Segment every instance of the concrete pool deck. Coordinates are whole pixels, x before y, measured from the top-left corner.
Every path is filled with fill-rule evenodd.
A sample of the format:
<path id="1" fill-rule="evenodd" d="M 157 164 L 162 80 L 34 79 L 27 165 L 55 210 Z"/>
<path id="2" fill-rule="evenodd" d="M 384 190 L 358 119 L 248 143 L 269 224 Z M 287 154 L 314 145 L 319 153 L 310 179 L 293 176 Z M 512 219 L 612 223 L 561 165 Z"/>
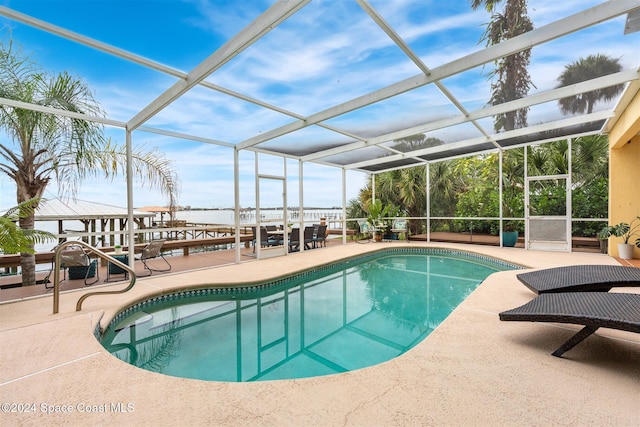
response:
<path id="1" fill-rule="evenodd" d="M 151 295 L 200 284 L 229 284 L 263 280 L 347 257 L 387 247 L 399 247 L 405 244 L 395 242 L 345 245 L 265 260 L 141 279 L 129 293 L 87 298 L 80 313 L 74 310 L 79 296 L 96 289 L 83 289 L 61 295 L 60 313 L 53 316 L 51 296 L 0 305 L 0 401 L 19 412 L 6 412 L 6 405 L 0 414 L 1 425 L 294 425 L 298 426 L 371 425 L 640 425 L 640 335 L 603 328 L 559 359 L 549 354 L 577 330 L 579 326 L 523 322 L 499 322 L 498 313 L 530 301 L 535 295 L 516 280 L 517 270 L 493 274 L 419 345 L 396 359 L 368 368 L 337 375 L 296 380 L 244 383 L 207 382 L 170 377 L 145 371 L 123 363 L 104 350 L 92 334 L 97 322 L 104 326 L 122 308 Z M 411 242 L 408 247 L 443 247 L 486 255 L 534 268 L 579 264 L 617 264 L 615 259 L 602 254 L 545 252 L 456 244 Z M 614 291 L 640 293 L 638 288 L 622 288 Z M 109 287 L 115 289 L 126 286 L 118 283 Z"/>

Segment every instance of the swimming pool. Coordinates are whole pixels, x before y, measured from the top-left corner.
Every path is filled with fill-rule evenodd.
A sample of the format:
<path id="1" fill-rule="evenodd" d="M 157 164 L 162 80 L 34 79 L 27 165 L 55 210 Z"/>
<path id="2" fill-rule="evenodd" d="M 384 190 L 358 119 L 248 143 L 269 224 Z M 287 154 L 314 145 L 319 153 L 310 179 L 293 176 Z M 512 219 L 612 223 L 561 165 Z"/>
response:
<path id="1" fill-rule="evenodd" d="M 117 316 L 105 331 L 101 340 L 106 349 L 122 360 L 144 369 L 173 376 L 206 380 L 241 382 L 308 377 L 339 373 L 378 364 L 398 356 L 418 344 L 432 331 L 491 273 L 518 267 L 498 261 L 461 252 L 437 249 L 403 249 L 389 250 L 336 263 L 274 282 L 241 288 L 217 288 L 192 290 L 159 297 L 137 304 Z"/>

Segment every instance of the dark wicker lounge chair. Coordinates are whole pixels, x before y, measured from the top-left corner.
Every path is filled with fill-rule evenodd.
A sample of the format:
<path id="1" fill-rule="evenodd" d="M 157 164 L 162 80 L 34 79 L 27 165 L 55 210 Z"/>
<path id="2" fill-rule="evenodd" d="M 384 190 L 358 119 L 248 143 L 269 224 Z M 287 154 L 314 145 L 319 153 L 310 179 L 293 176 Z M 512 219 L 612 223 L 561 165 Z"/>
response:
<path id="1" fill-rule="evenodd" d="M 499 316 L 501 321 L 522 321 L 563 323 L 585 325 L 582 329 L 551 354 L 559 357 L 593 333 L 601 327 L 640 333 L 640 294 L 622 293 L 588 292 L 570 292 L 564 293 L 542 294 L 523 306 L 500 313 Z"/>
<path id="2" fill-rule="evenodd" d="M 577 265 L 553 268 L 518 274 L 517 278 L 530 289 L 537 294 L 547 293 L 584 291 L 601 292 L 607 292 L 613 287 L 640 287 L 640 268 L 609 265 Z"/>

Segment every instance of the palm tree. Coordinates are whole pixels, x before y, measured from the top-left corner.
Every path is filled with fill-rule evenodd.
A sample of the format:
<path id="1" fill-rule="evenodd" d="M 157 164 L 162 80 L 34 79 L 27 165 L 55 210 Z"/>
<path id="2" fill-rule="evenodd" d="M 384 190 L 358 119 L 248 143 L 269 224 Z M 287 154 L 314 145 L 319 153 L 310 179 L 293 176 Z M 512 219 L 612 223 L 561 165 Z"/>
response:
<path id="1" fill-rule="evenodd" d="M 401 169 L 397 187 L 400 204 L 405 210 L 408 216 L 424 216 L 426 212 L 426 166 L 424 166 Z"/>
<path id="2" fill-rule="evenodd" d="M 471 8 L 475 10 L 482 6 L 492 15 L 482 39 L 489 45 L 496 45 L 502 42 L 532 30 L 533 25 L 527 14 L 527 0 L 506 0 L 506 4 L 502 13 L 496 12 L 498 6 L 503 0 L 471 0 Z M 492 94 L 490 101 L 490 105 L 497 105 L 517 99 L 525 97 L 532 83 L 527 67 L 530 62 L 531 49 L 527 49 L 495 61 L 496 68 L 490 73 L 490 77 L 495 79 L 491 86 Z M 507 131 L 526 126 L 528 109 L 524 108 L 496 115 L 494 119 L 494 128 L 497 133 L 501 130 Z"/>
<path id="3" fill-rule="evenodd" d="M 609 164 L 608 159 L 608 150 L 609 146 L 607 137 L 603 135 L 591 135 L 578 138 L 573 141 L 573 169 L 572 184 L 575 186 L 582 186 L 596 179 L 608 177 Z"/>
<path id="4" fill-rule="evenodd" d="M 375 175 L 375 189 L 376 199 L 380 200 L 383 206 L 391 205 L 399 209 L 398 214 L 413 217 L 424 216 L 426 209 L 426 178 L 424 166 L 419 166 L 380 173 Z M 435 138 L 428 138 L 423 134 L 417 134 L 395 140 L 392 148 L 401 152 L 406 153 L 422 149 L 443 145 L 445 141 Z M 357 202 L 350 206 L 350 218 L 368 211 L 371 202 L 372 190 L 370 180 L 364 188 L 360 190 Z M 412 234 L 418 233 L 421 226 L 419 222 L 414 221 L 409 223 Z"/>
<path id="5" fill-rule="evenodd" d="M 392 148 L 405 153 L 422 149 L 444 145 L 446 143 L 442 140 L 437 138 L 431 137 L 427 138 L 424 134 L 417 134 L 395 140 Z"/>
<path id="6" fill-rule="evenodd" d="M 582 58 L 566 66 L 564 70 L 558 79 L 560 83 L 557 87 L 562 87 L 578 83 L 622 71 L 622 67 L 618 59 L 614 59 L 602 54 L 597 54 Z M 615 98 L 623 89 L 623 85 L 619 84 L 605 88 L 592 91 L 561 99 L 558 102 L 562 112 L 568 114 L 592 113 L 595 103 L 599 101 L 609 101 Z"/>
<path id="7" fill-rule="evenodd" d="M 460 182 L 457 175 L 454 172 L 457 160 L 450 160 L 433 163 L 430 166 L 430 203 L 431 201 L 430 211 L 432 216 L 454 216 L 458 197 L 458 189 Z"/>
<path id="8" fill-rule="evenodd" d="M 0 127 L 9 135 L 9 144 L 0 143 L 0 171 L 16 183 L 18 206 L 35 199 L 30 211 L 20 213 L 20 227 L 28 234 L 34 227 L 34 212 L 47 186 L 55 177 L 63 194 L 74 197 L 83 178 L 101 175 L 111 179 L 126 167 L 126 148 L 117 146 L 104 136 L 102 126 L 97 123 L 75 118 L 64 117 L 29 109 L 0 105 Z M 0 97 L 12 100 L 93 116 L 103 115 L 89 88 L 79 79 L 71 76 L 65 72 L 55 75 L 42 71 L 31 61 L 13 50 L 13 45 L 0 43 Z M 178 189 L 177 177 L 171 168 L 171 162 L 161 156 L 156 150 L 148 151 L 133 149 L 133 169 L 136 176 L 158 188 L 169 197 L 170 206 L 174 204 Z M 32 245 L 21 252 L 21 262 L 23 285 L 35 285 L 35 258 Z"/>
<path id="9" fill-rule="evenodd" d="M 550 151 L 549 159 L 547 164 L 546 173 L 548 175 L 560 175 L 567 174 L 569 170 L 569 163 L 568 159 L 569 153 L 569 145 L 568 140 L 558 140 L 551 143 L 548 143 L 544 145 L 546 149 Z"/>

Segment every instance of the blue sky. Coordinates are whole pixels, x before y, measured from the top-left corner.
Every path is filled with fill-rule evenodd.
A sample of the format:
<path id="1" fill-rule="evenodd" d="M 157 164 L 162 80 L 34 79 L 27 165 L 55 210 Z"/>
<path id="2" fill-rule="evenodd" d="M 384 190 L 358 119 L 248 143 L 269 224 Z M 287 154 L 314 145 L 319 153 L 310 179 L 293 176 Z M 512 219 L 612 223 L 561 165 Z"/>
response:
<path id="1" fill-rule="evenodd" d="M 309 115 L 418 74 L 419 70 L 353 0 L 314 0 L 273 31 L 208 77 L 207 81 L 301 115 Z M 274 2 L 257 0 L 0 0 L 0 4 L 34 17 L 184 72 L 191 70 L 263 12 Z M 67 71 L 82 78 L 94 91 L 96 98 L 110 119 L 127 121 L 177 81 L 174 77 L 137 65 L 0 16 L 3 42 L 12 38 L 44 68 L 53 72 Z M 489 17 L 485 10 L 471 11 L 468 1 L 404 0 L 371 0 L 372 5 L 431 69 L 480 49 L 479 38 Z M 197 86 L 168 108 L 150 119 L 146 125 L 206 137 L 235 144 L 292 121 L 291 117 Z M 157 148 L 173 160 L 183 186 L 178 204 L 202 207 L 224 207 L 233 205 L 233 156 L 229 148 L 183 140 L 138 131 L 133 134 L 134 144 Z M 625 69 L 636 69 L 640 63 L 640 48 L 638 34 L 622 37 L 623 17 L 532 49 L 530 72 L 536 86 L 530 93 L 554 88 L 564 65 L 591 54 L 604 53 L 619 59 Z M 430 85 L 326 122 L 368 136 L 388 131 L 452 114 L 443 94 Z M 341 170 L 320 165 L 304 164 L 304 203 L 308 206 L 337 206 L 341 204 Z M 447 87 L 470 111 L 484 106 L 489 98 L 488 70 L 476 68 L 444 80 Z M 536 28 L 602 2 L 589 0 L 528 1 L 528 10 Z M 350 140 L 346 137 L 316 127 L 275 139 L 269 146 L 296 145 L 302 150 Z M 125 206 L 124 176 L 109 183 L 97 179 L 86 182 L 78 198 Z M 241 205 L 255 206 L 253 153 L 241 155 Z M 135 185 L 134 206 L 161 205 L 166 202 L 159 192 Z M 298 162 L 287 161 L 289 205 L 298 205 Z M 12 206 L 16 190 L 5 176 L 0 176 L 0 207 Z M 348 198 L 354 198 L 365 181 L 365 174 L 348 172 Z M 282 160 L 266 156 L 260 166 L 282 173 Z M 550 107 L 542 105 L 529 112 L 533 120 L 545 120 Z M 124 130 L 107 127 L 107 133 L 118 143 L 124 143 Z M 279 204 L 279 193 L 272 194 L 264 189 L 262 203 Z M 49 186 L 48 198 L 56 196 L 56 185 Z M 445 140 L 450 136 L 443 132 L 435 136 Z M 460 127 L 456 132 L 474 132 Z"/>

